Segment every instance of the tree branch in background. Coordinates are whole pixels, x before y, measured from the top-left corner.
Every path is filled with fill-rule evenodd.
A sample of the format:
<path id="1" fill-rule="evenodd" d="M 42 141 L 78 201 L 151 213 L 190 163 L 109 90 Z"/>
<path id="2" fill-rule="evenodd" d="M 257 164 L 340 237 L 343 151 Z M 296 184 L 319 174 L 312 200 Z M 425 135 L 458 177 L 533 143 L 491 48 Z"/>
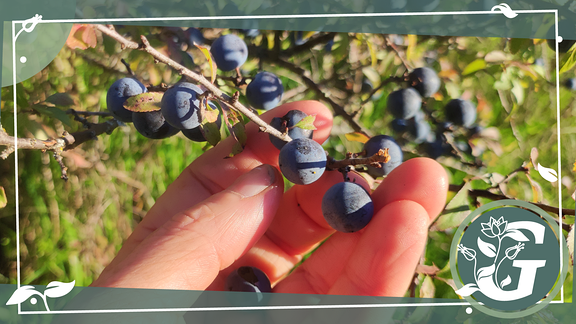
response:
<path id="1" fill-rule="evenodd" d="M 370 137 L 368 131 L 363 128 L 351 115 L 347 113 L 343 107 L 337 103 L 326 94 L 322 90 L 313 80 L 306 75 L 306 70 L 296 65 L 278 58 L 267 57 L 265 60 L 291 71 L 299 76 L 307 87 L 314 91 L 320 98 L 322 100 L 330 104 L 334 111 L 334 116 L 340 116 L 344 118 L 352 128 L 354 131 L 359 132 L 369 137 Z"/>
<path id="2" fill-rule="evenodd" d="M 492 200 L 497 200 L 512 199 L 517 200 L 516 198 L 510 197 L 503 194 L 497 194 L 492 192 L 488 190 L 476 189 L 472 189 L 468 191 L 469 196 L 473 198 L 479 198 L 477 197 L 486 198 Z M 543 210 L 549 212 L 559 215 L 560 211 L 558 207 L 551 206 L 546 204 L 538 203 L 532 203 Z M 563 208 L 561 211 L 563 216 L 568 215 L 576 215 L 576 210 L 572 209 Z M 449 191 L 457 192 L 461 189 L 463 185 L 449 184 Z M 563 224 L 563 230 L 570 230 L 570 224 Z"/>
<path id="3" fill-rule="evenodd" d="M 0 154 L 0 158 L 5 159 L 17 149 L 29 149 L 45 151 L 52 151 L 56 160 L 61 167 L 63 179 L 67 180 L 66 171 L 67 169 L 62 162 L 60 154 L 63 151 L 72 149 L 85 142 L 91 140 L 104 133 L 109 133 L 119 126 L 124 124 L 115 119 L 111 120 L 97 124 L 91 124 L 88 130 L 71 133 L 64 132 L 62 136 L 54 139 L 40 140 L 33 138 L 15 138 L 7 134 L 4 130 L 0 129 L 0 146 L 4 146 L 7 148 Z"/>
<path id="4" fill-rule="evenodd" d="M 287 134 L 283 134 L 276 129 L 266 123 L 248 108 L 243 105 L 238 101 L 223 92 L 216 86 L 209 81 L 202 75 L 200 75 L 190 70 L 161 53 L 151 46 L 146 37 L 142 35 L 140 44 L 129 40 L 125 38 L 114 30 L 108 27 L 101 25 L 93 25 L 100 31 L 120 43 L 123 48 L 137 49 L 145 51 L 155 58 L 155 61 L 164 63 L 182 75 L 187 77 L 203 86 L 212 93 L 215 98 L 227 104 L 243 114 L 257 125 L 259 126 L 261 131 L 271 134 L 286 142 L 291 141 L 291 139 Z"/>

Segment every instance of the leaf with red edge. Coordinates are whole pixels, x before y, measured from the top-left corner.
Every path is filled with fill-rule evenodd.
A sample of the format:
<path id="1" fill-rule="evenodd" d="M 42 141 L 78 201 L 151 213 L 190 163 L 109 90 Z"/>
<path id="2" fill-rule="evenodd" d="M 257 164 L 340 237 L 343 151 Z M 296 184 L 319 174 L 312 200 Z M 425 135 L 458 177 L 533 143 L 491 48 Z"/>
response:
<path id="1" fill-rule="evenodd" d="M 308 130 L 316 130 L 316 128 L 314 125 L 314 123 L 316 115 L 309 115 L 301 120 L 296 124 L 292 128 L 297 127 Z"/>
<path id="2" fill-rule="evenodd" d="M 157 111 L 161 109 L 161 100 L 164 93 L 162 92 L 144 92 L 146 93 L 139 94 L 135 96 L 130 97 L 126 100 L 124 104 L 124 108 L 130 111 L 137 112 L 146 112 Z"/>
<path id="3" fill-rule="evenodd" d="M 97 37 L 96 32 L 94 26 L 90 25 L 85 25 L 82 34 L 82 40 L 88 47 L 95 48 L 97 44 Z"/>
<path id="4" fill-rule="evenodd" d="M 97 38 L 96 33 L 94 27 L 89 25 L 83 24 L 75 24 L 72 28 L 65 44 L 72 49 L 78 48 L 84 50 L 90 47 L 92 48 L 96 47 L 97 43 Z"/>

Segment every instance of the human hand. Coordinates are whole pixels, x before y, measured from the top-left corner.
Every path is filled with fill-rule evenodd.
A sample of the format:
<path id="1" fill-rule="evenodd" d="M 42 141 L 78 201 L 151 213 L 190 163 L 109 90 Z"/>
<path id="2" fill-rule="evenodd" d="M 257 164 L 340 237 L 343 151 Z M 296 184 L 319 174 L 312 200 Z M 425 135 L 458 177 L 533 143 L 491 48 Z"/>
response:
<path id="1" fill-rule="evenodd" d="M 232 270 L 245 265 L 254 266 L 264 271 L 270 279 L 274 292 L 287 293 L 390 296 L 403 296 L 411 281 L 427 240 L 428 227 L 444 207 L 448 186 L 447 174 L 436 161 L 425 158 L 415 158 L 406 161 L 387 176 L 373 193 L 374 217 L 366 228 L 354 233 L 335 232 L 325 221 L 321 209 L 321 201 L 325 191 L 334 184 L 342 181 L 342 173 L 326 171 L 317 182 L 304 186 L 296 185 L 284 193 L 283 178 L 278 169 L 278 151 L 270 142 L 267 134 L 258 132 L 258 127 L 251 123 L 247 125 L 248 141 L 243 152 L 225 160 L 234 143 L 230 137 L 196 159 L 166 190 L 124 244 L 118 254 L 91 286 L 110 287 L 202 290 L 223 290 L 225 279 Z M 321 144 L 328 138 L 332 124 L 332 113 L 323 105 L 313 100 L 285 104 L 262 115 L 262 119 L 269 123 L 272 118 L 282 116 L 290 110 L 297 109 L 309 114 L 316 114 L 314 139 Z M 301 259 L 327 237 L 331 237 L 291 274 L 285 276 Z M 366 181 L 358 175 L 352 175 L 356 182 L 368 188 Z"/>

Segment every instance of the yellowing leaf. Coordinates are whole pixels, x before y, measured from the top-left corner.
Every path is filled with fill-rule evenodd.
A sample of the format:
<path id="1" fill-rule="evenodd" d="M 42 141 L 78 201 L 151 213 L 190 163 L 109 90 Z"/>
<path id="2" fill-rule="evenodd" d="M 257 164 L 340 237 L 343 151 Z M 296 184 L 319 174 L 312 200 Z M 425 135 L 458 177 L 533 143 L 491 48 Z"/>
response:
<path id="1" fill-rule="evenodd" d="M 371 39 L 367 39 L 367 41 L 366 41 L 369 51 L 371 58 L 371 66 L 374 68 L 376 68 L 377 64 L 377 58 L 375 49 L 371 41 Z"/>
<path id="2" fill-rule="evenodd" d="M 570 55 L 565 55 L 561 60 L 559 73 L 561 74 L 570 70 L 576 65 L 576 50 L 572 49 L 568 52 L 569 54 Z"/>
<path id="3" fill-rule="evenodd" d="M 213 60 L 210 52 L 206 47 L 196 44 L 194 45 L 199 48 L 209 62 L 211 79 L 211 83 L 214 83 L 216 79 L 217 68 L 216 64 Z"/>
<path id="4" fill-rule="evenodd" d="M 7 199 L 5 191 L 3 187 L 1 185 L 0 187 L 0 208 L 4 208 L 7 204 Z"/>
<path id="5" fill-rule="evenodd" d="M 355 133 L 349 133 L 345 134 L 346 139 L 350 141 L 354 141 L 362 143 L 366 143 L 370 138 L 367 136 L 363 134 L 358 132 L 353 132 Z"/>
<path id="6" fill-rule="evenodd" d="M 161 109 L 160 105 L 162 97 L 164 93 L 162 92 L 148 92 L 140 94 L 131 97 L 126 100 L 124 104 L 124 108 L 130 111 L 137 112 L 146 112 L 157 111 Z"/>

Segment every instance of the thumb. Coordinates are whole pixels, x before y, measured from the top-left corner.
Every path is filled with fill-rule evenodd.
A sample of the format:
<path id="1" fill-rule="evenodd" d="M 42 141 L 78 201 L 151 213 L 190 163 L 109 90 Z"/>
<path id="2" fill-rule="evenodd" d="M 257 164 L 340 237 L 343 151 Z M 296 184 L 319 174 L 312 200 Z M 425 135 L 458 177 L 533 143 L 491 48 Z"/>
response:
<path id="1" fill-rule="evenodd" d="M 264 233 L 276 212 L 283 193 L 283 179 L 279 171 L 269 165 L 261 165 L 238 178 L 230 187 L 208 198 L 189 209 L 178 213 L 139 244 L 130 255 L 110 269 L 107 268 L 93 285 L 132 288 L 149 288 L 203 290 L 213 281 L 221 270 L 227 267 L 251 248 Z"/>

